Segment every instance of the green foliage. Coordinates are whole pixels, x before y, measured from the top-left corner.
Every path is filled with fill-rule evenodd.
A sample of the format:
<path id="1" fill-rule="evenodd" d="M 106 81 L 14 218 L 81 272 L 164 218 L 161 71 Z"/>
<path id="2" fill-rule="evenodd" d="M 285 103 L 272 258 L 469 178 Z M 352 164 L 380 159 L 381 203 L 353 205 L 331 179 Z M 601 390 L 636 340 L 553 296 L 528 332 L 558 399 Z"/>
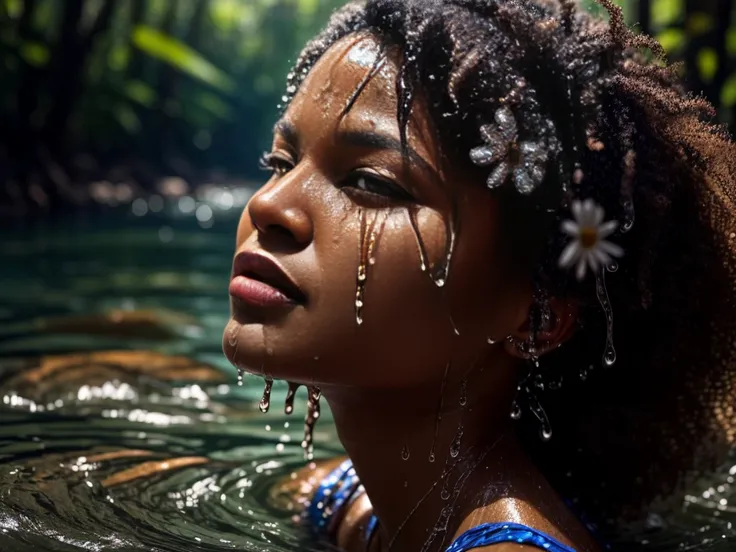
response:
<path id="1" fill-rule="evenodd" d="M 302 45 L 322 26 L 331 12 L 346 0 L 79 0 L 0 0 L 0 59 L 4 72 L 3 86 L 0 90 L 0 107 L 14 123 L 12 135 L 27 127 L 37 129 L 45 136 L 62 136 L 59 146 L 64 154 L 85 151 L 110 157 L 136 156 L 152 163 L 166 164 L 173 155 L 201 167 L 219 166 L 229 171 L 251 173 L 259 150 L 268 146 L 287 71 Z M 736 29 L 729 29 L 718 44 L 719 15 L 698 2 L 697 11 L 687 13 L 685 0 L 616 0 L 630 25 L 659 39 L 672 60 L 685 60 L 688 83 L 728 109 L 736 105 L 736 79 L 730 70 L 736 56 Z M 606 13 L 595 0 L 581 0 L 586 8 L 602 16 Z M 75 14 L 75 4 L 83 8 Z"/>
<path id="2" fill-rule="evenodd" d="M 132 44 L 153 58 L 171 65 L 181 71 L 199 80 L 223 91 L 228 92 L 232 91 L 234 87 L 232 80 L 227 75 L 212 64 L 196 51 L 180 41 L 146 25 L 136 25 L 131 32 Z"/>

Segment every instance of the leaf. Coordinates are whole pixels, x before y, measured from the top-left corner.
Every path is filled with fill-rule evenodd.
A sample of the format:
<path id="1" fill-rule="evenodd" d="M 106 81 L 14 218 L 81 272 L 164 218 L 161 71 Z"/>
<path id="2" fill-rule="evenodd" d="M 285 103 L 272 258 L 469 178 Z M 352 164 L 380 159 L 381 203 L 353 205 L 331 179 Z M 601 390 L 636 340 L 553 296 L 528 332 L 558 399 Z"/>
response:
<path id="1" fill-rule="evenodd" d="M 177 39 L 146 25 L 137 25 L 132 31 L 132 41 L 134 45 L 147 54 L 159 60 L 175 67 L 190 76 L 221 90 L 228 92 L 234 90 L 234 84 L 228 75 L 216 67 L 196 51 Z"/>
<path id="2" fill-rule="evenodd" d="M 37 67 L 41 67 L 47 64 L 50 57 L 50 53 L 48 47 L 43 44 L 35 42 L 25 42 L 21 45 L 19 53 L 30 65 Z"/>
<path id="3" fill-rule="evenodd" d="M 695 12 L 688 16 L 686 23 L 687 34 L 691 37 L 695 37 L 703 35 L 709 32 L 713 27 L 713 20 L 708 14 L 700 12 Z"/>
<path id="4" fill-rule="evenodd" d="M 726 37 L 726 47 L 727 53 L 731 56 L 736 56 L 736 29 L 728 29 Z"/>
<path id="5" fill-rule="evenodd" d="M 736 105 L 736 74 L 731 74 L 725 82 L 721 91 L 721 102 L 724 107 L 732 107 Z"/>
<path id="6" fill-rule="evenodd" d="M 675 53 L 684 46 L 686 40 L 686 36 L 683 30 L 675 28 L 668 28 L 657 35 L 656 37 L 667 53 L 671 54 Z"/>
<path id="7" fill-rule="evenodd" d="M 675 23 L 680 20 L 684 12 L 684 0 L 653 0 L 651 10 L 652 23 L 656 26 L 661 27 L 667 27 Z"/>
<path id="8" fill-rule="evenodd" d="M 711 82 L 717 71 L 718 67 L 718 54 L 713 48 L 703 48 L 698 52 L 697 59 L 697 65 L 701 79 L 707 83 Z"/>
<path id="9" fill-rule="evenodd" d="M 134 134 L 139 132 L 141 128 L 141 122 L 133 109 L 129 105 L 122 103 L 118 103 L 113 108 L 113 114 L 116 120 L 120 123 L 123 128 L 131 134 Z"/>
<path id="10" fill-rule="evenodd" d="M 126 96 L 144 106 L 151 107 L 155 103 L 156 93 L 148 84 L 139 80 L 132 80 L 124 86 Z"/>

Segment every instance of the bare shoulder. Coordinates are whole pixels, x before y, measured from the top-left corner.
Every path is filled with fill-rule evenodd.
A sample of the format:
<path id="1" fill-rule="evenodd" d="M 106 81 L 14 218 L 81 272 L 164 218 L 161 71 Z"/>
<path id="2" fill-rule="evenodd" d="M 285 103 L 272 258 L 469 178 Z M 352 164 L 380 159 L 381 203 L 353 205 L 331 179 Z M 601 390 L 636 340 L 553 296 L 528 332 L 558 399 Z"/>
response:
<path id="1" fill-rule="evenodd" d="M 548 509 L 539 509 L 530 504 L 515 498 L 504 498 L 476 509 L 466 516 L 454 535 L 453 540 L 457 539 L 466 532 L 486 524 L 503 525 L 508 524 L 518 524 L 537 531 L 570 549 L 580 552 L 601 552 L 600 547 L 593 537 L 578 520 L 568 510 Z M 512 542 L 495 544 L 472 549 L 496 552 L 538 552 L 539 548 L 534 546 Z"/>

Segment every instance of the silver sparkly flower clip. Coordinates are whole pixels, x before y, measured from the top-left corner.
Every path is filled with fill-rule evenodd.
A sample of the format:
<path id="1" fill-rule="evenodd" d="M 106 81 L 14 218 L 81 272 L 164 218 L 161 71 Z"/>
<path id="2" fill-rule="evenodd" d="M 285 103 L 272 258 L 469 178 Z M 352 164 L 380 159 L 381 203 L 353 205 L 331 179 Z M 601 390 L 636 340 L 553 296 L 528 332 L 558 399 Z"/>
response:
<path id="1" fill-rule="evenodd" d="M 517 190 L 521 193 L 527 195 L 534 191 L 541 183 L 545 176 L 544 166 L 547 159 L 547 152 L 542 142 L 526 141 L 518 142 L 518 126 L 512 111 L 506 105 L 496 111 L 495 116 L 496 128 L 492 125 L 485 125 L 480 128 L 480 133 L 485 144 L 472 149 L 470 153 L 470 159 L 476 165 L 482 167 L 495 165 L 487 180 L 488 188 L 495 189 L 503 185 L 511 177 Z"/>

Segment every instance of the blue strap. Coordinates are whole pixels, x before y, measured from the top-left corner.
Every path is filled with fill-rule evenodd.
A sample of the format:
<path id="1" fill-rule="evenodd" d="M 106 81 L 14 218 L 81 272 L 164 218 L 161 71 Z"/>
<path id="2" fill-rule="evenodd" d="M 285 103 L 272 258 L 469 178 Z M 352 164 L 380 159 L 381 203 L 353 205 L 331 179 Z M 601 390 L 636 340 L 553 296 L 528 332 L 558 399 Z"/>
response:
<path id="1" fill-rule="evenodd" d="M 567 546 L 539 531 L 521 524 L 511 523 L 486 523 L 473 528 L 463 533 L 445 552 L 466 552 L 473 549 L 496 544 L 507 543 L 516 543 L 535 547 L 551 552 L 575 552 L 575 550 Z"/>
<path id="2" fill-rule="evenodd" d="M 344 507 L 350 503 L 350 499 L 357 496 L 357 492 L 361 486 L 350 459 L 344 461 L 323 480 L 313 496 L 305 513 L 312 526 L 321 533 L 325 534 L 329 533 L 334 520 L 342 516 Z"/>

